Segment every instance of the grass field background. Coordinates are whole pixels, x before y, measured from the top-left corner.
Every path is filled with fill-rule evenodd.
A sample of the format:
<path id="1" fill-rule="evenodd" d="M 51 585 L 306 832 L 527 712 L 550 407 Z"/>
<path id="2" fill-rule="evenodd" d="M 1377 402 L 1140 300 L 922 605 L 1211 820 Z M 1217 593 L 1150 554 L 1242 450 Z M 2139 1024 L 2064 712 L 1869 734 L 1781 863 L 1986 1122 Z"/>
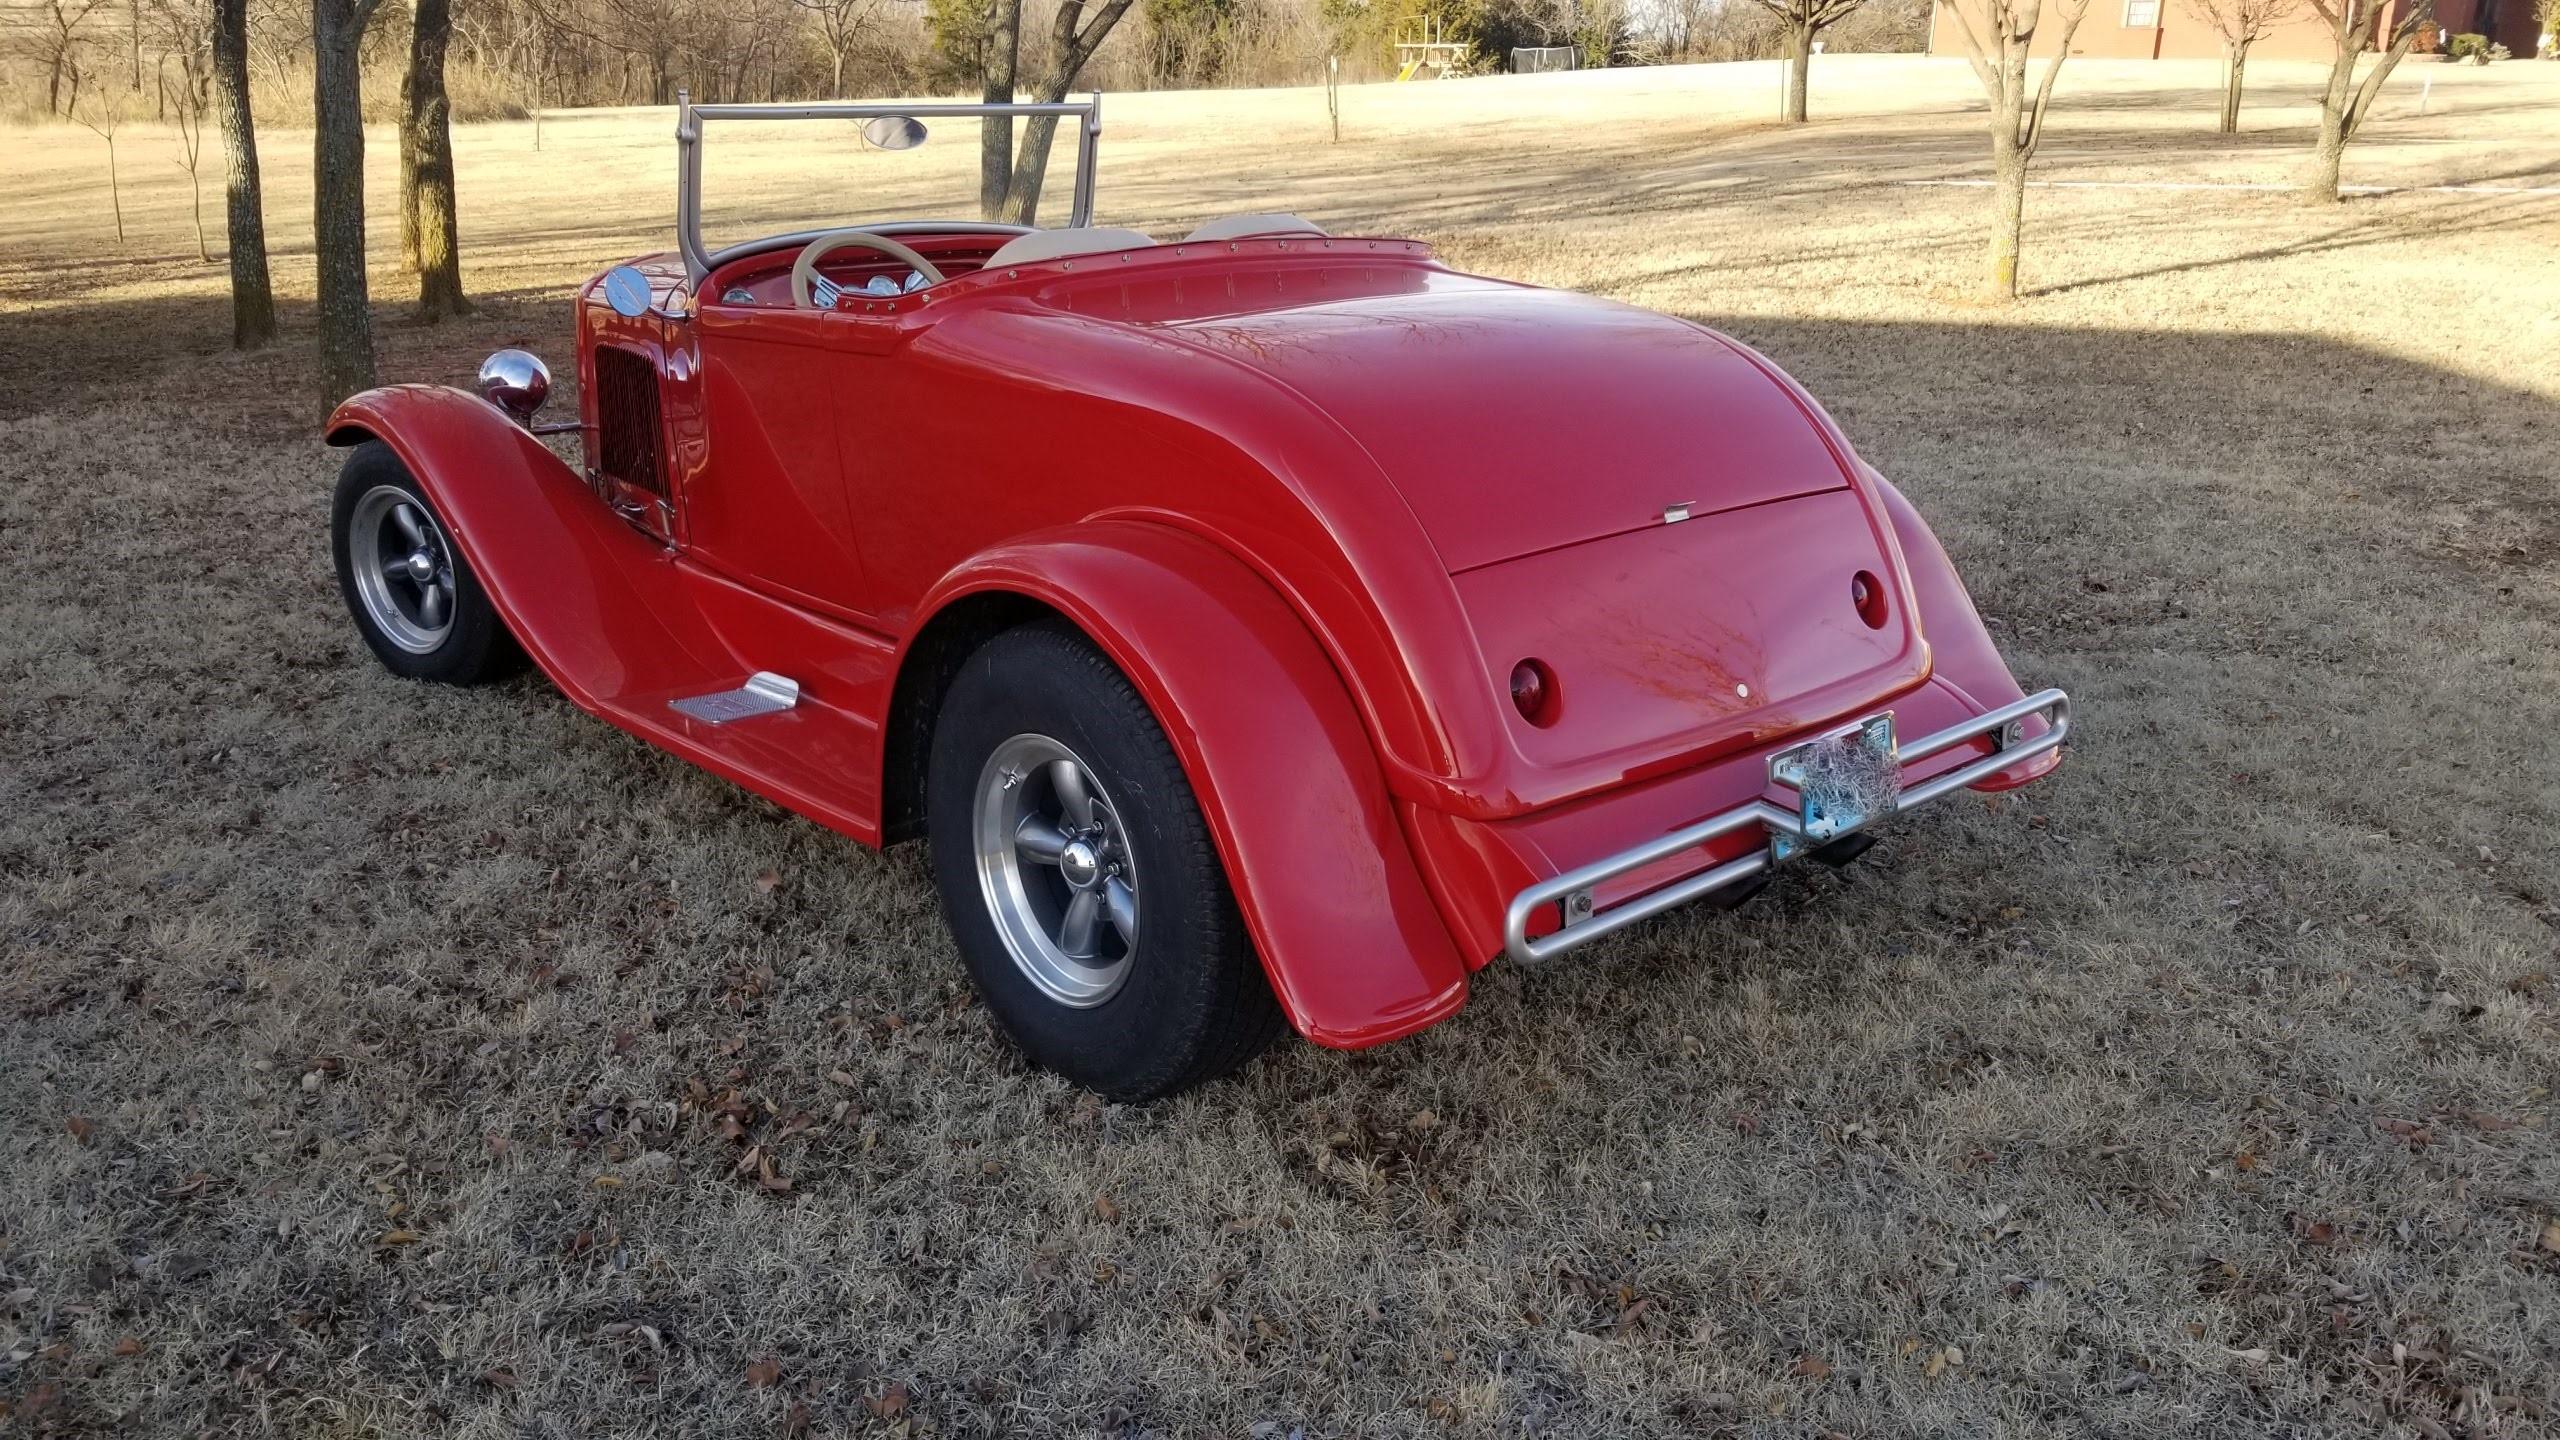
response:
<path id="1" fill-rule="evenodd" d="M 59 1434 L 548 1435 L 2529 1435 L 2560 1405 L 2560 1060 L 2560 65 L 2403 66 L 2347 163 L 2351 183 L 2464 186 L 2309 208 L 2256 185 L 2286 182 L 2310 142 L 2314 69 L 2258 64 L 2242 135 L 2214 137 L 2212 65 L 2070 63 L 2038 177 L 2103 184 L 2030 193 L 2025 303 L 1977 304 L 1983 193 L 1920 183 L 1987 174 L 1980 102 L 1960 61 L 1823 56 L 1808 128 L 1774 129 L 1774 66 L 1696 67 L 1351 89 L 1337 146 L 1315 90 L 1109 98 L 1099 219 L 1172 235 L 1209 214 L 1267 207 L 1430 241 L 1455 265 L 1623 298 L 1727 328 L 1792 370 L 1933 519 L 2022 680 L 2075 693 L 2083 736 L 2051 782 L 1917 817 L 1850 871 L 1793 873 L 1737 914 L 1681 914 L 1534 974 L 1498 963 L 1453 1022 L 1365 1055 L 1287 1043 L 1239 1078 L 1153 1108 L 1108 1107 L 1024 1068 L 965 990 L 917 850 L 869 853 L 580 715 L 539 679 L 464 694 L 391 681 L 352 636 L 322 537 L 335 456 L 317 443 L 310 383 L 307 136 L 269 135 L 266 174 L 287 339 L 234 356 L 219 269 L 199 265 L 166 136 L 122 138 L 127 240 L 115 241 L 96 139 L 78 131 L 0 132 L 0 1112 L 0 1427 Z M 377 267 L 385 378 L 462 382 L 486 349 L 525 342 L 568 369 L 568 288 L 607 262 L 669 243 L 675 155 L 663 110 L 458 133 L 469 322 L 410 328 L 397 275 Z M 715 130 L 713 212 L 737 232 L 966 207 L 969 134 L 911 154 Z M 392 257 L 388 135 L 373 144 L 376 260 Z"/>

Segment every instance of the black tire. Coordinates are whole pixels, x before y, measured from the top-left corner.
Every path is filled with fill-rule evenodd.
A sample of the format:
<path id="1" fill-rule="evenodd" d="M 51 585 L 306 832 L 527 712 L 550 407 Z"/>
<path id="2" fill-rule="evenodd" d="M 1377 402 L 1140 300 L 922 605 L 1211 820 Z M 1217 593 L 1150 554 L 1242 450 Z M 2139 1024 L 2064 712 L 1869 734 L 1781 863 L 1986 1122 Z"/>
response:
<path id="1" fill-rule="evenodd" d="M 1282 1017 L 1243 923 L 1207 826 L 1164 732 L 1127 678 L 1081 634 L 1063 622 L 1043 622 L 1006 631 L 988 640 L 962 667 L 938 711 L 927 773 L 927 822 L 935 877 L 959 951 L 993 1014 L 1034 1063 L 1117 1101 L 1165 1097 L 1230 1072 L 1262 1051 L 1282 1030 Z M 982 878 L 978 828 L 989 787 L 1010 791 L 995 757 L 1026 738 L 1052 740 L 1090 773 L 1110 835 L 1098 844 L 1132 862 L 1137 940 L 1125 947 L 1123 976 L 1106 998 L 1066 1004 L 1038 981 L 1001 930 L 997 885 Z M 1073 897 L 1063 866 L 1054 882 L 1056 896 Z M 1025 862 L 1026 884 L 1043 873 Z"/>
<path id="2" fill-rule="evenodd" d="M 330 544 L 341 593 L 362 638 L 387 670 L 407 678 L 464 686 L 500 679 L 522 670 L 525 657 L 487 597 L 444 522 L 393 450 L 371 439 L 353 448 L 345 461 L 333 497 Z M 371 609 L 357 567 L 362 562 L 380 567 L 389 556 L 378 508 L 387 492 L 397 492 L 424 518 L 433 553 L 441 562 L 430 581 L 401 580 L 374 592 L 372 603 L 392 608 L 388 623 Z M 420 606 L 428 584 L 442 593 Z M 418 622 L 422 610 L 439 624 L 433 629 Z M 405 621 L 411 627 L 404 639 L 392 629 Z"/>

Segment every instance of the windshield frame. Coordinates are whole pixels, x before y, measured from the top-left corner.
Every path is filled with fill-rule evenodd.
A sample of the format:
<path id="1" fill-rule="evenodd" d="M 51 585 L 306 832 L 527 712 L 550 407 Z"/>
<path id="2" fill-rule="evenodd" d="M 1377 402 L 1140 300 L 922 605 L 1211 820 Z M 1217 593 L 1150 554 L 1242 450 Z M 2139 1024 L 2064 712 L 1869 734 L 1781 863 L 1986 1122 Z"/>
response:
<path id="1" fill-rule="evenodd" d="M 719 120 L 866 120 L 887 117 L 925 118 L 1074 117 L 1079 119 L 1070 227 L 1085 227 L 1091 223 L 1100 122 L 1101 93 L 1095 92 L 1083 101 L 986 103 L 930 102 L 911 104 L 839 103 L 694 105 L 687 90 L 679 90 L 677 138 L 679 154 L 677 237 L 690 283 L 698 288 L 719 258 L 706 252 L 701 233 L 701 142 L 704 122 Z M 734 245 L 721 253 L 724 257 L 745 247 Z"/>

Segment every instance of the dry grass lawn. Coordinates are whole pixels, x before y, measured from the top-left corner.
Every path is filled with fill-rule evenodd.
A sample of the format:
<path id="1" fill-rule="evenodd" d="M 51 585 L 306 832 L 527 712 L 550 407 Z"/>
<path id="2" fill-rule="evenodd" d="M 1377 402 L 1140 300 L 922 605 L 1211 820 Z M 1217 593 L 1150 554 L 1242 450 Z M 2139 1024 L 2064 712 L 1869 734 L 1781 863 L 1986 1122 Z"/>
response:
<path id="1" fill-rule="evenodd" d="M 2560 1399 L 2560 845 L 2560 64 L 2403 68 L 2348 179 L 2509 189 L 2374 196 L 2319 210 L 2251 189 L 2047 189 L 2030 196 L 2027 303 L 1977 306 L 1980 191 L 1900 184 L 1985 173 L 1980 107 L 1957 61 L 1824 57 L 1809 129 L 1767 128 L 1774 72 L 1752 65 L 1356 89 L 1332 146 L 1316 91 L 1111 98 L 1101 219 L 1169 232 L 1209 213 L 1268 206 L 1434 241 L 1454 263 L 1696 315 L 1761 346 L 1805 380 L 1936 520 L 2023 679 L 2078 695 L 2086 736 L 2061 775 L 2018 800 L 1930 814 L 1844 874 L 1797 873 L 1736 915 L 1682 915 L 1538 974 L 1497 964 L 1451 1024 L 1362 1056 L 1288 1043 L 1241 1078 L 1151 1109 L 1106 1107 L 1024 1068 L 966 994 L 918 852 L 868 853 L 582 717 L 537 679 L 467 694 L 393 682 L 354 640 L 321 535 L 334 463 L 310 423 L 306 137 L 271 135 L 267 174 L 289 339 L 268 354 L 230 355 L 220 278 L 197 263 L 165 137 L 125 137 L 127 242 L 114 243 L 97 143 L 83 132 L 0 133 L 0 1239 L 0 1431 L 107 1435 L 2080 1435 L 2546 1434 Z M 462 133 L 467 271 L 484 313 L 432 332 L 401 325 L 397 278 L 380 269 L 385 377 L 460 381 L 486 348 L 522 340 L 565 362 L 567 286 L 669 233 L 673 152 L 664 111 Z M 2280 183 L 2309 142 L 2311 70 L 2261 64 L 2244 135 L 2211 136 L 2212 66 L 2073 63 L 2063 77 L 2045 179 Z M 903 157 L 715 131 L 715 202 L 736 231 L 962 205 L 967 134 Z M 376 141 L 376 222 L 388 217 L 388 137 Z"/>

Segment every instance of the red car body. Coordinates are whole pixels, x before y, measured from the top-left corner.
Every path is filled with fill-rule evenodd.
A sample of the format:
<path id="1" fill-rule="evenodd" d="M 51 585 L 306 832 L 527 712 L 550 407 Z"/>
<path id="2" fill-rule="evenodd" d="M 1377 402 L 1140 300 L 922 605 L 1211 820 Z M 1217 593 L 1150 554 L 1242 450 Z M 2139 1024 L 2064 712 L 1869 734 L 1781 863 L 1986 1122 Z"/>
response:
<path id="1" fill-rule="evenodd" d="M 1511 949 L 1505 912 L 1529 888 L 1743 806 L 1786 813 L 1771 754 L 1884 709 L 1907 737 L 1947 729 L 2025 701 L 1930 530 L 1803 390 L 1760 354 L 1706 328 L 1609 301 L 1460 274 L 1410 240 L 1297 235 L 1163 246 L 987 269 L 984 227 L 907 227 L 900 236 L 952 277 L 922 292 L 787 309 L 781 250 L 727 258 L 695 285 L 677 256 L 641 259 L 655 308 L 627 318 L 590 283 L 576 305 L 582 467 L 565 463 L 493 403 L 457 389 L 396 385 L 350 399 L 328 423 L 332 444 L 384 440 L 422 483 L 516 639 L 575 704 L 868 845 L 916 832 L 922 743 L 950 668 L 990 631 L 1040 612 L 1066 616 L 1131 678 L 1174 743 L 1287 1019 L 1319 1044 L 1366 1047 L 1430 1025 L 1461 1007 L 1471 973 Z M 2067 712 L 2050 702 L 1906 765 L 1906 788 L 1970 765 L 1972 789 L 2007 789 L 2052 769 Z M 1583 911 L 1598 914 L 1767 850 L 1770 832 L 1741 824 L 1588 886 Z M 797 678 L 800 704 L 755 726 L 707 726 L 668 705 L 763 670 Z M 838 253 L 823 271 L 848 287 L 889 266 L 879 255 Z M 1567 923 L 1556 902 L 1521 906 L 1533 938 Z M 1514 697 L 1524 662 L 1541 693 Z"/>

